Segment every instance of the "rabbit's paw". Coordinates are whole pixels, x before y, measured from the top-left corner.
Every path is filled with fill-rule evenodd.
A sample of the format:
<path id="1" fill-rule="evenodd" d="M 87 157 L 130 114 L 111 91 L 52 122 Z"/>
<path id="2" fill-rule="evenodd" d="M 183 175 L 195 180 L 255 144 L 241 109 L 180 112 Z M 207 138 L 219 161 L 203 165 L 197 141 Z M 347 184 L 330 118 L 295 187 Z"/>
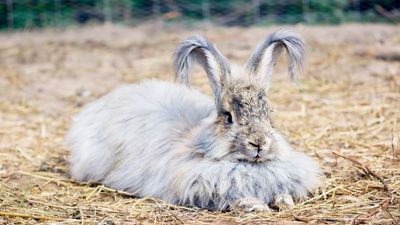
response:
<path id="1" fill-rule="evenodd" d="M 283 208 L 292 208 L 294 205 L 293 197 L 291 195 L 287 194 L 280 194 L 275 196 L 273 206 L 280 209 Z"/>
<path id="2" fill-rule="evenodd" d="M 243 198 L 237 200 L 232 203 L 231 208 L 235 210 L 240 210 L 246 212 L 267 212 L 271 211 L 268 205 L 266 204 L 262 201 L 258 199 L 254 198 Z"/>

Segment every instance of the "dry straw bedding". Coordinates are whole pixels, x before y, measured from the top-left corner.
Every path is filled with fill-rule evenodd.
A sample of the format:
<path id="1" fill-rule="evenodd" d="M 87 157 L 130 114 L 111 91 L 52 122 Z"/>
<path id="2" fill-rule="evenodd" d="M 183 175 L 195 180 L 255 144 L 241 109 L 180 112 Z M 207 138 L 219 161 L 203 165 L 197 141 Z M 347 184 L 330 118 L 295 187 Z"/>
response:
<path id="1" fill-rule="evenodd" d="M 223 224 L 264 224 L 268 222 L 280 224 L 324 223 L 333 224 L 367 223 L 378 224 L 400 224 L 400 70 L 400 30 L 398 26 L 376 25 L 345 25 L 333 27 L 314 27 L 298 26 L 292 27 L 306 39 L 308 54 L 308 66 L 296 84 L 289 82 L 283 63 L 279 64 L 274 77 L 270 95 L 274 108 L 273 116 L 275 123 L 297 149 L 301 149 L 318 160 L 324 171 L 323 184 L 310 199 L 297 205 L 292 209 L 283 209 L 274 213 L 209 212 L 205 210 L 174 206 L 152 198 L 137 198 L 100 185 L 75 183 L 68 175 L 68 152 L 62 140 L 71 122 L 71 116 L 86 103 L 101 96 L 120 84 L 135 82 L 148 78 L 171 80 L 171 53 L 180 39 L 199 32 L 216 43 L 229 59 L 244 62 L 257 42 L 277 27 L 239 28 L 220 28 L 206 25 L 191 29 L 180 27 L 167 27 L 160 23 L 154 23 L 132 28 L 113 26 L 100 26 L 54 31 L 49 30 L 0 34 L 0 224 L 96 224 L 145 224 L 149 223 L 204 224 L 214 223 Z M 209 89 L 204 75 L 199 69 L 194 80 L 195 86 L 209 93 Z"/>

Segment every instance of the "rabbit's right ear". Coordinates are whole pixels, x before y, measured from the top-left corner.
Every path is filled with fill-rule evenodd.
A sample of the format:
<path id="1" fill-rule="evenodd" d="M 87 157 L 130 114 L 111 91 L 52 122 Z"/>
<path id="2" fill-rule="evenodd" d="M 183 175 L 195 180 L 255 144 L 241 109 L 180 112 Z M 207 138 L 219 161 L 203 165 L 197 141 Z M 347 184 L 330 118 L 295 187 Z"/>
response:
<path id="1" fill-rule="evenodd" d="M 206 73 L 211 87 L 215 96 L 217 105 L 220 99 L 220 95 L 223 88 L 227 83 L 230 75 L 230 65 L 226 59 L 218 50 L 214 45 L 202 37 L 200 36 L 194 36 L 184 41 L 180 44 L 176 50 L 174 57 L 174 66 L 176 79 L 180 82 L 185 84 L 189 86 L 189 78 L 191 71 L 193 67 L 193 61 L 198 63 L 202 66 Z"/>
<path id="2" fill-rule="evenodd" d="M 289 73 L 292 79 L 294 78 L 296 70 L 301 70 L 304 64 L 305 57 L 305 53 L 303 41 L 301 39 L 297 34 L 287 30 L 280 30 L 268 36 L 265 40 L 260 43 L 253 54 L 250 58 L 246 65 L 246 68 L 250 75 L 253 76 L 260 81 L 266 90 L 270 85 L 270 81 L 273 70 L 278 58 L 284 49 L 286 50 L 288 58 L 288 67 Z"/>

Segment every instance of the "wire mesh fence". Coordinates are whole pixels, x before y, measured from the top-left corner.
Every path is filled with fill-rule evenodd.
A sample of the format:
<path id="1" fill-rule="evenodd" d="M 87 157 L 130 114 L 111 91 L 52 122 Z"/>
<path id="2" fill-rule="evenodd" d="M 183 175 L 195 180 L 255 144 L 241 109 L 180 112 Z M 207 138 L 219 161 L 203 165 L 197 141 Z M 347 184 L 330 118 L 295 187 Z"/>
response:
<path id="1" fill-rule="evenodd" d="M 182 21 L 186 22 L 197 21 L 210 21 L 222 25 L 247 25 L 277 23 L 307 23 L 311 24 L 322 23 L 363 22 L 387 22 L 396 23 L 400 22 L 400 1 L 396 0 L 275 0 L 222 0 L 218 1 L 214 0 L 0 0 L 0 29 L 28 29 L 40 27 L 62 27 L 70 25 L 78 25 L 88 23 L 103 23 L 108 22 L 115 23 L 134 24 L 150 19 L 159 18 L 169 22 Z"/>

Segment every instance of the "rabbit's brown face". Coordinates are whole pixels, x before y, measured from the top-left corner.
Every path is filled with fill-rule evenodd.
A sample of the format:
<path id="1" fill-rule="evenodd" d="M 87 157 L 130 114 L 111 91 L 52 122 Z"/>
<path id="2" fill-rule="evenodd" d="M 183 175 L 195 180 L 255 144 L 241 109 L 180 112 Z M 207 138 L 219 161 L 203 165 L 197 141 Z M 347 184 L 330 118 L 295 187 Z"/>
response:
<path id="1" fill-rule="evenodd" d="M 227 85 L 222 93 L 218 119 L 217 123 L 222 129 L 220 130 L 230 137 L 233 141 L 231 158 L 238 161 L 263 162 L 275 158 L 277 154 L 274 149 L 274 141 L 272 135 L 273 130 L 271 120 L 271 107 L 267 98 L 265 89 L 254 82 L 246 80 L 238 80 L 231 85 Z"/>
<path id="2" fill-rule="evenodd" d="M 203 142 L 199 143 L 202 149 L 208 149 L 214 159 L 224 159 L 236 161 L 262 162 L 279 158 L 283 152 L 277 150 L 276 144 L 280 137 L 273 131 L 270 114 L 271 109 L 266 96 L 266 91 L 270 85 L 271 76 L 279 56 L 283 51 L 287 51 L 289 75 L 293 78 L 296 70 L 302 68 L 305 53 L 303 41 L 295 34 L 287 31 L 279 31 L 269 36 L 258 45 L 255 51 L 250 57 L 244 67 L 229 63 L 227 59 L 221 54 L 214 44 L 199 36 L 190 38 L 180 44 L 175 53 L 174 65 L 176 77 L 181 83 L 189 85 L 190 77 L 194 62 L 198 63 L 205 71 L 215 98 L 218 115 L 217 120 L 212 124 L 213 134 L 207 133 L 206 137 L 215 141 L 205 147 Z M 212 119 L 216 115 L 212 114 Z"/>

